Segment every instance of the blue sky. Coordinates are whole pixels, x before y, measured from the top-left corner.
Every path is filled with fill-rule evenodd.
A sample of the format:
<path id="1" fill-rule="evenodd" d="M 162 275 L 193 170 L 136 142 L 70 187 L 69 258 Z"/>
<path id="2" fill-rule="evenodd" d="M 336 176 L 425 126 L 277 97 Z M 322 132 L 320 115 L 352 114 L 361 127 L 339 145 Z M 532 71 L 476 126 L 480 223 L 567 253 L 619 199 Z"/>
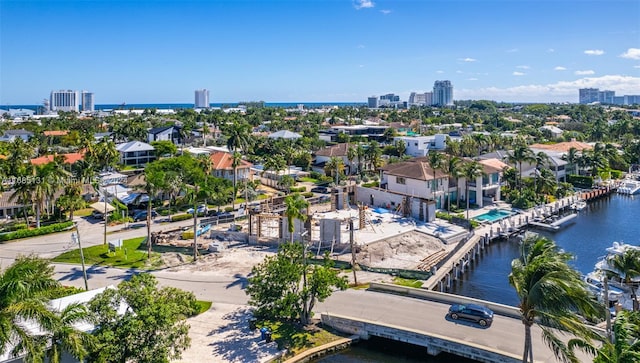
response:
<path id="1" fill-rule="evenodd" d="M 0 105 L 39 104 L 55 89 L 89 90 L 95 93 L 96 103 L 194 103 L 194 89 L 209 88 L 211 103 L 262 100 L 269 102 L 365 102 L 368 96 L 394 92 L 406 100 L 411 91 L 430 91 L 435 80 L 450 80 L 454 87 L 454 99 L 486 99 L 515 102 L 578 102 L 578 88 L 592 87 L 616 91 L 616 95 L 640 94 L 640 0 L 536 0 L 485 1 L 475 0 L 260 0 L 195 0 L 112 1 L 0 0 Z"/>

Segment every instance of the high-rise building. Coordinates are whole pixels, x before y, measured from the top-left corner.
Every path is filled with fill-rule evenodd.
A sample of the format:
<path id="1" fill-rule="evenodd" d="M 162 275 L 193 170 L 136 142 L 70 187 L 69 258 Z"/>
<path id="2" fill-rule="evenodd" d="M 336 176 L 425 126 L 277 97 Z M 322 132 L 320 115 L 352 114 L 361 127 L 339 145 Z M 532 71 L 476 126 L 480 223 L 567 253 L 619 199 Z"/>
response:
<path id="1" fill-rule="evenodd" d="M 378 97 L 376 96 L 370 96 L 372 97 L 368 97 L 368 108 L 378 108 Z"/>
<path id="2" fill-rule="evenodd" d="M 432 92 L 428 92 L 422 93 L 411 92 L 409 99 L 408 104 L 409 107 L 413 105 L 420 106 L 424 106 L 429 105 L 429 107 L 432 103 Z"/>
<path id="3" fill-rule="evenodd" d="M 95 111 L 94 96 L 95 95 L 91 92 L 86 91 L 82 91 L 82 111 L 86 111 L 91 112 Z"/>
<path id="4" fill-rule="evenodd" d="M 453 86 L 449 80 L 445 80 L 443 81 L 435 81 L 433 89 L 433 97 L 432 104 L 440 107 L 445 106 L 453 106 Z"/>
<path id="5" fill-rule="evenodd" d="M 595 102 L 599 102 L 599 89 L 595 88 L 582 88 L 584 89 L 579 89 L 579 103 L 582 104 L 587 104 Z"/>
<path id="6" fill-rule="evenodd" d="M 195 93 L 195 108 L 208 108 L 210 107 L 209 100 L 209 91 L 206 89 L 202 89 L 200 90 L 196 90 Z"/>
<path id="7" fill-rule="evenodd" d="M 602 91 L 598 92 L 598 101 L 602 104 L 612 104 L 614 103 L 615 91 L 611 91 L 605 90 L 606 91 Z"/>
<path id="8" fill-rule="evenodd" d="M 66 90 L 61 90 L 57 91 L 52 91 L 50 97 L 50 111 L 68 111 L 79 112 L 80 99 L 80 95 L 78 91 Z"/>

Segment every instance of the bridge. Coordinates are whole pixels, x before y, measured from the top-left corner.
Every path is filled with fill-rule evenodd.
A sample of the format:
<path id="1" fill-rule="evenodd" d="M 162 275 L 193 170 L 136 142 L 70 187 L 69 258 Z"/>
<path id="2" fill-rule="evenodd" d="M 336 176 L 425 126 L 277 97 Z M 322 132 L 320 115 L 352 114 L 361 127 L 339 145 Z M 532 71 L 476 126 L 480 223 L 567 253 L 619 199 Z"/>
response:
<path id="1" fill-rule="evenodd" d="M 428 355 L 437 355 L 442 351 L 483 362 L 494 362 L 509 363 L 521 362 L 524 344 L 524 328 L 517 308 L 481 300 L 432 291 L 385 284 L 372 283 L 369 291 L 357 291 L 349 290 L 335 294 L 315 309 L 321 316 L 323 323 L 345 333 L 358 335 L 362 339 L 367 339 L 372 336 L 395 340 L 425 347 Z M 494 320 L 491 326 L 484 328 L 474 323 L 451 319 L 446 315 L 452 302 L 461 303 L 473 302 L 489 306 L 495 313 Z M 533 326 L 532 331 L 532 338 L 534 358 L 536 362 L 559 362 L 548 347 L 542 340 L 540 328 Z M 581 362 L 591 362 L 591 357 L 578 353 Z"/>

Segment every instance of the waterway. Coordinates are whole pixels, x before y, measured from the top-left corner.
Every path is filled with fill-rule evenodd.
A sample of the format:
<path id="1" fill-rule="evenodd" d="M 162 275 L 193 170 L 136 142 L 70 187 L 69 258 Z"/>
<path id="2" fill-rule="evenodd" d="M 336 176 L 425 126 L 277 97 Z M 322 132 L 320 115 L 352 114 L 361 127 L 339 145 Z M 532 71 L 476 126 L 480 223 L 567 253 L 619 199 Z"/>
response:
<path id="1" fill-rule="evenodd" d="M 636 245 L 640 245 L 640 196 L 627 196 L 614 194 L 590 203 L 578 215 L 574 222 L 555 232 L 532 230 L 554 240 L 562 249 L 574 255 L 573 266 L 583 274 L 591 272 L 598 259 L 606 254 L 606 249 L 615 241 Z M 519 256 L 520 248 L 518 241 L 514 240 L 494 242 L 487 247 L 480 258 L 475 260 L 472 267 L 454 286 L 453 293 L 510 305 L 517 305 L 517 296 L 508 282 L 511 261 Z M 424 355 L 420 348 L 403 346 L 377 340 L 372 343 L 364 342 L 344 352 L 321 359 L 317 363 L 408 363 L 427 362 L 432 363 L 465 362 L 475 362 L 454 356 L 444 355 L 429 357 Z"/>

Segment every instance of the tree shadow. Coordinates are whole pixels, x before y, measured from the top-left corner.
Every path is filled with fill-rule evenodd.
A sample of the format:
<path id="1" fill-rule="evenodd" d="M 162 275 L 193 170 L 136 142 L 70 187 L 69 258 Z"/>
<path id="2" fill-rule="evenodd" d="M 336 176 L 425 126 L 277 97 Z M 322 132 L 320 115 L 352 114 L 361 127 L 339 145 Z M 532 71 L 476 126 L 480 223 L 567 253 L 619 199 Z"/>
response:
<path id="1" fill-rule="evenodd" d="M 70 268 L 70 271 L 58 279 L 61 281 L 73 281 L 83 279 L 83 272 L 81 266 L 75 266 Z M 92 265 L 87 268 L 86 267 L 87 281 L 94 277 L 94 275 L 102 275 L 107 273 L 107 268 L 103 266 L 97 265 Z"/>
<path id="2" fill-rule="evenodd" d="M 236 280 L 225 286 L 228 289 L 239 285 L 242 290 L 246 289 L 248 285 L 248 278 L 246 277 L 241 274 L 236 274 L 233 276 Z"/>

